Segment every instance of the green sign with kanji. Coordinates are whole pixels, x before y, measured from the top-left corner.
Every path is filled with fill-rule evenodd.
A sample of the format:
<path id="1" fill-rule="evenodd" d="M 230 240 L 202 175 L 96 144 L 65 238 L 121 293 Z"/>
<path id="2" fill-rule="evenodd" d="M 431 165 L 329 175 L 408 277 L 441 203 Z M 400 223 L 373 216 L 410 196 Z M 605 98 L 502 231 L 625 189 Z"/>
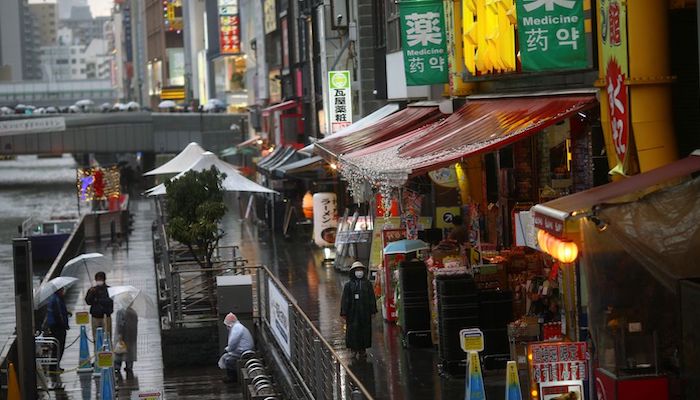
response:
<path id="1" fill-rule="evenodd" d="M 519 47 L 523 71 L 542 71 L 549 70 L 582 69 L 588 66 L 583 4 L 584 0 L 517 0 L 517 11 Z"/>
<path id="2" fill-rule="evenodd" d="M 448 82 L 447 41 L 445 29 L 445 21 L 443 3 L 439 1 L 406 1 L 400 3 L 401 35 L 407 86 L 443 84 Z"/>

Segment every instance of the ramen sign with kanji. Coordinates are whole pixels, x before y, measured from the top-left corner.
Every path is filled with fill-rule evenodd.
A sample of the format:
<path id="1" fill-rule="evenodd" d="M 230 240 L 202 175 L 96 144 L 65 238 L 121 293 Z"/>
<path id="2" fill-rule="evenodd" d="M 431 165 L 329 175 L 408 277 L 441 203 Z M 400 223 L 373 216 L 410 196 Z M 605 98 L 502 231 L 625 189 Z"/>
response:
<path id="1" fill-rule="evenodd" d="M 585 342 L 556 342 L 554 343 L 535 343 L 529 345 L 529 353 L 532 357 L 531 362 L 532 371 L 531 376 L 535 382 L 542 383 L 577 380 L 585 380 L 587 375 L 587 348 Z"/>
<path id="2" fill-rule="evenodd" d="M 406 80 L 407 86 L 415 86 L 448 83 L 447 42 L 443 2 L 422 2 L 407 1 L 400 4 L 401 33 Z"/>
<path id="3" fill-rule="evenodd" d="M 329 93 L 329 115 L 331 126 L 331 132 L 335 132 L 351 124 L 352 120 L 351 82 L 349 71 L 328 71 Z"/>

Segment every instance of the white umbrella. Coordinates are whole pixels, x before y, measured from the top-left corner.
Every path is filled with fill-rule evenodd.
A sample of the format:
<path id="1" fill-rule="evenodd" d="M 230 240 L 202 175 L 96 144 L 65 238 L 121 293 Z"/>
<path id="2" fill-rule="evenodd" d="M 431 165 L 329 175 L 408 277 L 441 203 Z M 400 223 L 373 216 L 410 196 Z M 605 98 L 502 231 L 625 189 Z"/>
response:
<path id="1" fill-rule="evenodd" d="M 94 105 L 94 102 L 92 100 L 88 99 L 84 99 L 76 102 L 75 105 L 78 106 L 82 107 L 83 106 L 89 106 Z"/>
<path id="2" fill-rule="evenodd" d="M 123 309 L 130 307 L 137 313 L 140 318 L 150 318 L 155 319 L 159 318 L 158 309 L 156 302 L 152 298 L 133 286 L 127 285 L 125 286 L 113 286 L 108 288 L 108 294 L 113 300 L 116 306 Z"/>
<path id="3" fill-rule="evenodd" d="M 119 102 L 115 103 L 114 104 L 112 107 L 113 110 L 121 110 L 121 109 L 123 106 L 123 104 Z"/>
<path id="4" fill-rule="evenodd" d="M 159 108 L 167 109 L 171 108 L 175 108 L 177 105 L 174 101 L 170 100 L 163 100 L 165 101 L 161 101 L 158 105 Z"/>
<path id="5" fill-rule="evenodd" d="M 219 159 L 217 156 L 210 152 L 204 152 L 199 159 L 185 170 L 171 179 L 171 181 L 182 177 L 187 171 L 191 170 L 198 171 L 207 170 L 214 166 L 221 172 L 225 173 L 227 176 L 222 182 L 222 188 L 226 191 L 251 192 L 264 193 L 278 193 L 275 191 L 265 187 L 241 175 L 236 167 Z M 154 196 L 166 194 L 165 184 L 161 184 L 146 191 L 148 196 Z"/>
<path id="6" fill-rule="evenodd" d="M 104 255 L 100 253 L 85 253 L 70 260 L 65 264 L 61 274 L 61 276 L 65 276 L 79 278 L 83 273 L 87 274 L 91 282 L 94 274 L 100 271 L 106 272 L 108 266 Z"/>
<path id="7" fill-rule="evenodd" d="M 132 111 L 130 110 L 137 111 L 141 108 L 140 107 L 139 103 L 132 101 L 126 104 L 127 110 Z"/>
<path id="8" fill-rule="evenodd" d="M 45 304 L 54 293 L 63 288 L 69 287 L 71 285 L 75 283 L 79 279 L 72 277 L 66 277 L 60 276 L 49 281 L 41 285 L 35 293 L 34 298 L 34 308 L 38 309 Z"/>
<path id="9" fill-rule="evenodd" d="M 142 175 L 146 176 L 151 175 L 172 174 L 176 174 L 186 170 L 191 165 L 198 160 L 205 151 L 197 142 L 191 142 L 175 157 L 163 165 L 153 170 L 147 172 Z"/>

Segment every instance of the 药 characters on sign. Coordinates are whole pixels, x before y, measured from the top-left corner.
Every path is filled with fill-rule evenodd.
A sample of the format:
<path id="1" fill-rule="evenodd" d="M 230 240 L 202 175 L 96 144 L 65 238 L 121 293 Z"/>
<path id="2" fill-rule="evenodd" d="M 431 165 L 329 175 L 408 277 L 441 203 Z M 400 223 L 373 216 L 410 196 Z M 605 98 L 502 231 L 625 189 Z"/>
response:
<path id="1" fill-rule="evenodd" d="M 408 86 L 440 84 L 448 82 L 447 47 L 443 2 L 402 2 L 400 6 L 402 42 L 406 77 L 406 82 Z"/>

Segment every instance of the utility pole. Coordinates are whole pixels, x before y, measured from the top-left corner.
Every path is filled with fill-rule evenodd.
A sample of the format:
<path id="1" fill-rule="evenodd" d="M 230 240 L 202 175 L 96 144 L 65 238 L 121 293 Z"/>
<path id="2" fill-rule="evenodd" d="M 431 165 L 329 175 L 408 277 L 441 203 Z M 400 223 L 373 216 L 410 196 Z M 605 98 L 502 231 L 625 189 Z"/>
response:
<path id="1" fill-rule="evenodd" d="M 317 117 L 316 102 L 315 79 L 314 56 L 314 47 L 313 24 L 313 7 L 310 3 L 308 13 L 306 17 L 307 36 L 308 38 L 307 48 L 308 52 L 307 60 L 309 65 L 310 79 L 309 81 L 311 90 L 310 93 L 311 110 L 310 114 L 310 125 L 313 130 L 313 137 L 318 140 Z"/>

